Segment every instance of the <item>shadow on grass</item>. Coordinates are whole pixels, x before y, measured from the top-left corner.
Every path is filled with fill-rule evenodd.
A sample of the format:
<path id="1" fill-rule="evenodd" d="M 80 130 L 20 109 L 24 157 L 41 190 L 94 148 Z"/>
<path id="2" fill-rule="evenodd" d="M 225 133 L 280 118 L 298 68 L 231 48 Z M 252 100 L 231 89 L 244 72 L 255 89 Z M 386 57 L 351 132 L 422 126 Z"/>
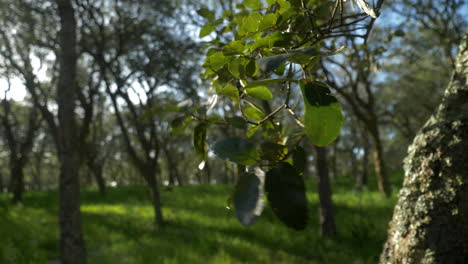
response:
<path id="1" fill-rule="evenodd" d="M 168 191 L 162 191 L 163 209 L 169 224 L 163 229 L 157 229 L 153 224 L 153 216 L 147 190 L 144 186 L 110 189 L 105 197 L 100 196 L 96 191 L 82 191 L 82 216 L 90 263 L 204 263 L 376 263 L 386 234 L 387 224 L 391 217 L 394 200 L 383 200 L 373 193 L 362 194 L 358 199 L 354 193 L 339 190 L 335 195 L 335 209 L 339 235 L 331 239 L 318 239 L 317 199 L 314 190 L 314 183 L 308 183 L 310 203 L 309 212 L 309 227 L 301 232 L 287 229 L 274 215 L 268 207 L 253 226 L 243 227 L 237 222 L 233 210 L 224 209 L 231 190 L 231 186 L 186 186 Z M 44 263 L 40 261 L 30 262 L 34 260 L 53 259 L 57 257 L 57 231 L 58 227 L 57 214 L 57 192 L 27 193 L 25 201 L 25 208 L 15 207 L 7 203 L 5 199 L 0 199 L 0 242 L 3 248 L 7 245 L 14 245 L 17 249 L 15 254 L 22 252 L 29 252 L 23 258 L 11 263 Z M 7 258 L 9 253 L 4 249 L 0 251 L 0 263 Z M 33 257 L 34 252 L 41 252 L 41 257 Z M 39 222 L 40 218 L 46 218 L 44 225 Z M 36 244 L 24 241 L 33 241 L 40 237 Z M 11 230 L 21 230 L 16 233 Z"/>

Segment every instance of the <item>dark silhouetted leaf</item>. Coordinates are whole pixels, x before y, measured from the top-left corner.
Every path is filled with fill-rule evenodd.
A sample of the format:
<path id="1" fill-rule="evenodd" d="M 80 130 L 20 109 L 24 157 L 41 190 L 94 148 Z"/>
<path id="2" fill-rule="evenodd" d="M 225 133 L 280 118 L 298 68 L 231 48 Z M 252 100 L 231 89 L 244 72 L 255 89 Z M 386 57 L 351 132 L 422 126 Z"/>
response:
<path id="1" fill-rule="evenodd" d="M 279 161 L 281 159 L 286 155 L 286 148 L 284 145 L 278 144 L 275 143 L 270 141 L 265 141 L 267 142 L 263 142 L 260 146 L 260 158 L 263 160 L 267 160 L 273 162 Z"/>
<path id="2" fill-rule="evenodd" d="M 215 17 L 214 12 L 213 12 L 207 8 L 205 7 L 202 8 L 197 11 L 197 12 L 199 15 L 209 20 L 210 21 L 214 20 Z"/>
<path id="3" fill-rule="evenodd" d="M 289 163 L 283 162 L 276 167 L 271 169 L 266 173 L 265 184 L 265 189 L 267 193 L 267 197 L 270 205 L 279 219 L 289 227 L 298 230 L 305 229 L 308 221 L 308 209 L 304 182 L 302 178 L 294 168 Z"/>
<path id="4" fill-rule="evenodd" d="M 309 63 L 309 61 L 315 57 L 324 56 L 328 56 L 336 54 L 342 51 L 343 47 L 336 50 L 324 52 L 319 51 L 314 47 L 305 47 L 301 48 L 290 50 L 286 53 L 279 54 L 274 56 L 264 57 L 257 60 L 257 63 L 261 70 L 265 72 L 275 71 L 283 62 L 287 61 L 304 65 Z"/>
<path id="5" fill-rule="evenodd" d="M 247 75 L 251 77 L 255 75 L 257 70 L 256 68 L 257 66 L 256 67 L 256 62 L 254 60 L 250 60 L 247 64 L 245 68 L 245 72 Z"/>
<path id="6" fill-rule="evenodd" d="M 277 55 L 266 57 L 261 58 L 257 60 L 257 63 L 260 69 L 265 72 L 269 72 L 274 70 L 280 66 L 288 57 L 293 56 L 290 54 L 281 54 Z"/>
<path id="7" fill-rule="evenodd" d="M 238 219 L 242 225 L 247 226 L 252 225 L 255 221 L 255 217 L 260 215 L 263 209 L 264 205 L 262 198 L 263 194 L 263 187 L 262 180 L 258 175 L 250 173 L 243 173 L 239 178 L 236 184 L 234 193 L 233 194 L 233 201 L 236 215 Z"/>
<path id="8" fill-rule="evenodd" d="M 304 172 L 306 165 L 307 158 L 305 150 L 300 146 L 298 145 L 296 145 L 292 153 L 292 159 L 294 168 L 301 174 L 304 173 Z"/>
<path id="9" fill-rule="evenodd" d="M 218 141 L 214 144 L 213 149 L 214 153 L 219 157 L 226 160 L 234 162 L 238 164 L 245 165 L 255 165 L 258 158 L 258 154 L 255 145 L 249 141 L 244 139 L 238 138 L 225 138 Z"/>
<path id="10" fill-rule="evenodd" d="M 227 117 L 226 120 L 228 122 L 233 126 L 240 129 L 246 129 L 247 127 L 247 123 L 243 118 L 238 116 L 233 116 L 235 117 Z"/>

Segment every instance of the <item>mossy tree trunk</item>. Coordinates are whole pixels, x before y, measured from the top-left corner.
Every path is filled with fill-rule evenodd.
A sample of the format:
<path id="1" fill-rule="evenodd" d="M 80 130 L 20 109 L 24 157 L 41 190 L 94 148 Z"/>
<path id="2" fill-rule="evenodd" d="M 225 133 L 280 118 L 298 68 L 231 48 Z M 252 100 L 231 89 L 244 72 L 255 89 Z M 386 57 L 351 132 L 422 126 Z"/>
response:
<path id="1" fill-rule="evenodd" d="M 462 44 L 457 58 L 455 71 L 445 93 L 443 100 L 436 113 L 429 119 L 415 138 L 408 151 L 408 155 L 405 160 L 405 178 L 389 229 L 387 241 L 380 259 L 381 264 L 403 263 L 410 264 L 422 263 L 429 264 L 441 263 L 460 264 L 467 263 L 468 257 L 468 35 L 466 35 Z"/>

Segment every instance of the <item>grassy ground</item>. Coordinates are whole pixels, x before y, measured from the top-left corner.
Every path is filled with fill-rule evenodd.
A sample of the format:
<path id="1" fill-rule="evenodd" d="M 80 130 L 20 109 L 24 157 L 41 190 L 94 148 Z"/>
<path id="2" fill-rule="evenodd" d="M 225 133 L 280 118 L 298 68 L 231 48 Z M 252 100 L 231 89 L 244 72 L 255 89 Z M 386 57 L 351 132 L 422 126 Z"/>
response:
<path id="1" fill-rule="evenodd" d="M 338 230 L 339 234 L 336 238 L 324 240 L 318 238 L 317 197 L 314 182 L 308 181 L 308 196 L 310 203 L 310 223 L 307 230 L 298 232 L 285 227 L 276 219 L 268 207 L 252 227 L 243 227 L 237 221 L 232 210 L 226 209 L 226 202 L 231 186 L 187 186 L 163 192 L 164 211 L 168 224 L 163 230 L 154 229 L 152 222 L 152 211 L 149 205 L 147 191 L 142 187 L 126 187 L 109 190 L 107 197 L 101 198 L 97 192 L 92 190 L 84 190 L 82 203 L 83 223 L 89 259 L 89 263 L 102 264 L 121 264 L 126 263 L 139 264 L 164 263 L 259 263 L 376 263 L 386 236 L 386 231 L 395 201 L 395 195 L 390 199 L 384 199 L 373 190 L 359 195 L 351 191 L 350 181 L 343 176 L 343 180 L 333 186 Z M 23 264 L 58 263 L 58 243 L 57 192 L 27 193 L 23 205 L 11 206 L 6 195 L 0 196 L 0 264 Z M 393 175 L 396 185 L 401 177 Z M 371 190 L 375 188 L 371 182 Z"/>

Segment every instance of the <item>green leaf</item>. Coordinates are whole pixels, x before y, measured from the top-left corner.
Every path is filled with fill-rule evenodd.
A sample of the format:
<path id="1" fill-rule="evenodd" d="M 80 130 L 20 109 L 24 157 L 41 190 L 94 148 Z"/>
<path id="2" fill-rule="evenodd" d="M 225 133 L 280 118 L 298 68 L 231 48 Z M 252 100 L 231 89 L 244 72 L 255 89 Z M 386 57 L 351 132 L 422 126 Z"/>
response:
<path id="1" fill-rule="evenodd" d="M 244 108 L 244 113 L 247 118 L 255 120 L 259 120 L 263 118 L 265 115 L 265 114 L 262 110 L 257 107 L 251 106 Z"/>
<path id="2" fill-rule="evenodd" d="M 245 17 L 243 18 L 242 23 L 239 27 L 239 30 L 242 31 L 250 33 L 253 33 L 258 31 L 259 25 L 262 19 L 262 17 L 259 13 L 255 12 L 249 15 L 251 16 Z"/>
<path id="3" fill-rule="evenodd" d="M 245 165 L 252 165 L 256 164 L 258 158 L 258 154 L 255 145 L 249 141 L 244 139 L 232 137 L 230 138 L 225 138 L 216 142 L 213 147 L 213 150 L 216 155 L 222 159 L 230 161 L 238 164 Z"/>
<path id="4" fill-rule="evenodd" d="M 304 121 L 306 134 L 312 143 L 318 146 L 325 146 L 331 143 L 339 136 L 343 122 L 343 117 L 341 111 L 341 106 L 334 96 L 330 95 L 330 90 L 325 84 L 318 82 L 301 81 L 301 88 L 305 105 L 305 116 Z"/>
<path id="5" fill-rule="evenodd" d="M 264 207 L 264 205 L 262 198 L 263 194 L 262 181 L 257 175 L 250 173 L 244 173 L 240 175 L 240 176 L 236 184 L 235 189 L 233 195 L 233 201 L 236 215 L 238 219 L 242 225 L 247 226 L 252 225 L 255 221 L 255 217 L 260 215 Z"/>
<path id="6" fill-rule="evenodd" d="M 270 100 L 273 98 L 273 94 L 271 92 L 267 87 L 263 86 L 255 86 L 257 87 L 246 88 L 246 91 L 249 96 L 262 100 Z"/>
<path id="7" fill-rule="evenodd" d="M 229 58 L 225 56 L 224 55 L 222 52 L 216 52 L 214 53 L 208 57 L 206 63 L 215 71 L 217 71 L 224 67 L 224 65 L 228 63 L 229 62 Z"/>
<path id="8" fill-rule="evenodd" d="M 251 77 L 255 75 L 257 71 L 257 66 L 255 62 L 255 60 L 250 60 L 247 64 L 245 68 L 245 73 L 249 76 Z"/>
<path id="9" fill-rule="evenodd" d="M 193 143 L 195 150 L 196 153 L 203 159 L 205 159 L 207 153 L 206 138 L 207 124 L 203 123 L 200 123 L 195 127 L 193 135 Z"/>
<path id="10" fill-rule="evenodd" d="M 223 47 L 223 54 L 226 55 L 232 55 L 243 54 L 245 48 L 243 42 L 241 41 L 232 41 L 227 45 Z"/>
<path id="11" fill-rule="evenodd" d="M 276 55 L 267 57 L 264 57 L 257 60 L 257 63 L 261 70 L 265 72 L 269 72 L 274 70 L 280 66 L 283 62 L 287 61 L 304 65 L 308 64 L 313 58 L 320 56 L 329 56 L 334 55 L 342 51 L 343 47 L 336 50 L 324 52 L 320 52 L 316 47 L 306 47 L 290 50 L 286 53 Z"/>
<path id="12" fill-rule="evenodd" d="M 192 117 L 188 117 L 182 116 L 176 118 L 171 122 L 171 126 L 172 128 L 170 133 L 174 136 L 180 135 L 184 133 L 186 128 L 188 125 L 193 119 Z"/>
<path id="13" fill-rule="evenodd" d="M 272 162 L 276 162 L 280 160 L 286 156 L 287 152 L 286 146 L 269 141 L 265 141 L 267 142 L 263 142 L 260 146 L 260 158 L 263 160 L 271 161 Z"/>
<path id="14" fill-rule="evenodd" d="M 228 123 L 237 128 L 242 129 L 246 129 L 247 127 L 247 123 L 244 119 L 244 118 L 237 116 L 233 116 L 235 117 L 227 117 L 226 120 Z"/>
<path id="15" fill-rule="evenodd" d="M 260 0 L 244 0 L 243 4 L 244 4 L 245 7 L 250 8 L 254 10 L 257 10 L 262 8 L 262 5 Z"/>
<path id="16" fill-rule="evenodd" d="M 210 22 L 207 22 L 201 29 L 199 35 L 200 38 L 202 38 L 208 35 L 214 31 L 216 29 L 217 25 Z"/>
<path id="17" fill-rule="evenodd" d="M 210 21 L 214 20 L 215 16 L 214 12 L 205 7 L 202 8 L 197 11 L 197 12 L 199 15 L 209 20 Z"/>
<path id="18" fill-rule="evenodd" d="M 252 81 L 248 83 L 245 87 L 246 88 L 248 88 L 260 86 L 268 86 L 273 84 L 285 82 L 289 81 L 291 82 L 295 82 L 295 80 L 294 79 L 286 78 L 279 78 L 277 79 L 268 79 Z"/>
<path id="19" fill-rule="evenodd" d="M 239 93 L 237 87 L 229 83 L 225 87 L 221 89 L 217 89 L 216 92 L 219 95 L 227 97 L 234 101 L 237 101 L 239 96 Z"/>
<path id="20" fill-rule="evenodd" d="M 284 34 L 276 31 L 272 34 L 267 36 L 263 36 L 257 39 L 249 45 L 249 51 L 252 52 L 259 48 L 266 47 L 270 48 L 274 46 L 277 42 L 285 40 L 287 38 L 286 34 Z"/>
<path id="21" fill-rule="evenodd" d="M 257 60 L 257 63 L 260 69 L 265 72 L 269 72 L 274 70 L 290 57 L 294 55 L 290 54 L 280 54 L 278 55 L 277 55 L 266 57 L 261 58 Z"/>
<path id="22" fill-rule="evenodd" d="M 264 15 L 260 23 L 259 27 L 259 31 L 263 31 L 272 27 L 276 24 L 276 22 L 277 18 L 275 14 L 271 13 Z"/>
<path id="23" fill-rule="evenodd" d="M 273 211 L 278 218 L 289 227 L 298 230 L 305 229 L 308 221 L 308 209 L 304 182 L 302 178 L 294 168 L 288 163 L 282 162 L 276 167 L 271 169 L 266 173 L 265 184 L 265 189 L 267 193 L 267 197 L 270 205 Z"/>
<path id="24" fill-rule="evenodd" d="M 249 125 L 248 131 L 247 129 L 246 136 L 247 138 L 251 138 L 257 131 L 259 131 L 262 126 L 263 125 L 251 125 L 250 127 Z"/>
<path id="25" fill-rule="evenodd" d="M 243 64 L 246 59 L 240 58 L 234 58 L 228 65 L 228 71 L 235 77 L 240 77 L 244 72 L 244 68 Z"/>

